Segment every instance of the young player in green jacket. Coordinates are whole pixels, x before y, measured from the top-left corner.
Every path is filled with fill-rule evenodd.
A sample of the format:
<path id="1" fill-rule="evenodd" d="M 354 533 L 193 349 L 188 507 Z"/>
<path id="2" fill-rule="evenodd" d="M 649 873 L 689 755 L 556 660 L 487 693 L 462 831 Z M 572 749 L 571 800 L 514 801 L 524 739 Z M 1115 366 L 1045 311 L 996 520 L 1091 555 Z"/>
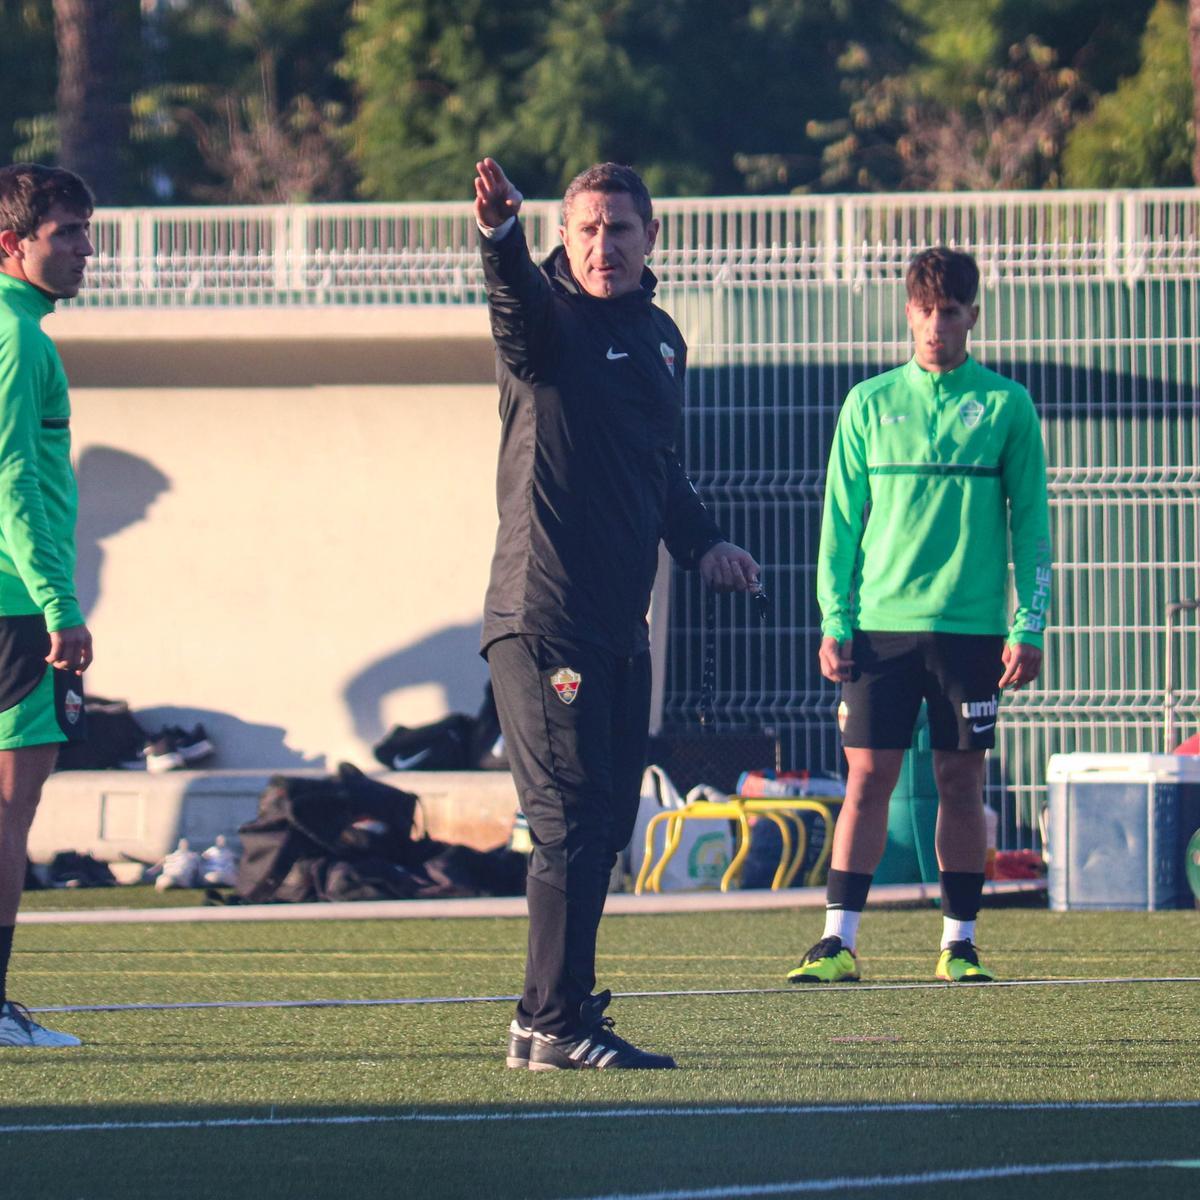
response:
<path id="1" fill-rule="evenodd" d="M 55 347 L 39 325 L 58 300 L 78 293 L 92 248 L 88 229 L 94 202 L 85 184 L 70 172 L 27 163 L 0 169 L 0 1048 L 78 1046 L 76 1037 L 44 1028 L 7 997 L 6 984 L 16 916 L 24 881 L 28 833 L 46 779 L 55 762 L 59 743 L 79 737 L 83 730 L 83 696 L 80 677 L 92 661 L 92 641 L 76 598 L 74 581 L 77 490 L 70 460 L 70 411 L 66 378 Z"/>
<path id="2" fill-rule="evenodd" d="M 1037 414 L 1025 388 L 975 363 L 966 348 L 977 317 L 978 266 L 969 255 L 937 247 L 917 255 L 908 269 L 906 315 L 916 346 L 908 364 L 856 385 L 845 401 L 831 447 L 818 566 L 818 596 L 823 618 L 819 660 L 823 676 L 843 686 L 838 714 L 848 764 L 847 793 L 834 834 L 824 934 L 787 978 L 798 983 L 858 980 L 857 931 L 873 876 L 886 844 L 888 807 L 923 699 L 927 704 L 939 801 L 936 837 L 944 928 L 935 976 L 951 982 L 984 982 L 996 977 L 978 958 L 974 927 L 983 889 L 986 840 L 983 794 L 985 753 L 993 745 L 1001 691 L 1033 682 L 1040 670 L 1051 577 L 1045 462 Z M 1016 612 L 1005 613 L 1010 545 L 1015 578 Z"/>

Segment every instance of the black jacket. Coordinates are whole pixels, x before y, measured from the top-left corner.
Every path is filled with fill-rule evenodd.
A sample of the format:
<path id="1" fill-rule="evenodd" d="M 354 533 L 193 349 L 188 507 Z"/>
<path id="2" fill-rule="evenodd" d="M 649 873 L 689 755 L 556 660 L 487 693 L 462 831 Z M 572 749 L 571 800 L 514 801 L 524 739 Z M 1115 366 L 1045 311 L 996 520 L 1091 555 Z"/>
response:
<path id="1" fill-rule="evenodd" d="M 519 220 L 499 241 L 481 240 L 492 332 L 496 344 L 501 423 L 497 492 L 500 519 L 482 630 L 483 650 L 500 637 L 520 633 L 572 638 L 597 644 L 619 655 L 632 655 L 648 648 L 647 613 L 661 538 L 677 562 L 690 568 L 722 535 L 683 471 L 675 447 L 681 420 L 686 347 L 675 323 L 651 301 L 656 280 L 647 269 L 640 290 L 608 301 L 592 298 L 575 283 L 561 246 L 539 267 L 533 264 Z"/>

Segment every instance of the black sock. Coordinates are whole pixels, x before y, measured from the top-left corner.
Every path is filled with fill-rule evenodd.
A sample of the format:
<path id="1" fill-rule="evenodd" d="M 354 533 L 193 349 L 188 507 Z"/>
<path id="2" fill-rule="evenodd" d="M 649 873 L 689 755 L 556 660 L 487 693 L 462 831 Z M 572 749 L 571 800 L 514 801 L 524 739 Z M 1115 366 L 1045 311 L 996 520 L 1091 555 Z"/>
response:
<path id="1" fill-rule="evenodd" d="M 860 912 L 864 910 L 867 898 L 873 879 L 873 874 L 850 872 L 830 868 L 828 874 L 826 907 Z"/>
<path id="2" fill-rule="evenodd" d="M 12 950 L 14 932 L 15 926 L 0 926 L 0 1005 L 7 1000 L 6 989 L 7 972 Z"/>
<path id="3" fill-rule="evenodd" d="M 971 921 L 976 919 L 980 906 L 985 877 L 983 872 L 966 872 L 940 871 L 940 878 L 943 915 L 954 920 Z"/>

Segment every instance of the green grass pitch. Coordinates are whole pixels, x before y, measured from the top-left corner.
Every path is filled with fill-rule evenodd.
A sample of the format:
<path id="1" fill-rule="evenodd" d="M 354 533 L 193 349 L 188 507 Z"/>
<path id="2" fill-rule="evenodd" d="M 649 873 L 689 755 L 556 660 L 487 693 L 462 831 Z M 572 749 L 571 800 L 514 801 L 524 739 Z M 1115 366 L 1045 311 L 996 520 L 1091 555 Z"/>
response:
<path id="1" fill-rule="evenodd" d="M 657 996 L 615 1000 L 617 1032 L 679 1058 L 678 1072 L 507 1072 L 502 1054 L 511 1005 L 501 1001 L 406 1006 L 85 1012 L 43 1018 L 85 1039 L 78 1051 L 0 1051 L 0 1196 L 33 1200 L 318 1197 L 541 1197 L 944 1196 L 950 1186 L 969 1187 L 973 1198 L 1200 1196 L 1200 982 L 884 990 L 796 988 L 762 994 Z M 498 996 L 513 993 L 520 977 L 525 927 L 518 919 L 19 926 L 9 992 L 28 1005 Z M 783 973 L 819 934 L 819 912 L 609 917 L 601 931 L 599 982 L 617 992 L 783 989 Z M 1069 913 L 1015 909 L 984 911 L 979 935 L 985 958 L 1006 980 L 1200 976 L 1200 913 Z M 865 985 L 931 982 L 941 918 L 926 911 L 868 911 L 861 930 Z M 31 896 L 37 908 L 62 900 Z"/>

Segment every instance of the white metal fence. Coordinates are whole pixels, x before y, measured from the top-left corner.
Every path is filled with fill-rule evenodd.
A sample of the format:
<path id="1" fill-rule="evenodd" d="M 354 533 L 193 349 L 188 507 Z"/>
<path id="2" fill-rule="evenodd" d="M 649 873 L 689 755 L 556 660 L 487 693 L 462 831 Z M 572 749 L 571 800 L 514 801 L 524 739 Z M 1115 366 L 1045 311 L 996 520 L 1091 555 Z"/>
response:
<path id="1" fill-rule="evenodd" d="M 1172 682 L 1180 734 L 1200 727 L 1200 644 L 1195 611 L 1183 612 L 1172 636 L 1175 680 L 1165 679 L 1168 604 L 1200 596 L 1200 190 L 678 200 L 658 204 L 663 229 L 654 259 L 662 301 L 683 327 L 691 345 L 686 445 L 688 468 L 730 534 L 760 556 L 775 603 L 771 622 L 759 628 L 740 600 L 720 600 L 716 715 L 723 726 L 770 725 L 782 732 L 790 765 L 835 771 L 839 764 L 832 691 L 815 670 L 818 629 L 814 573 L 825 458 L 840 403 L 852 383 L 908 357 L 901 275 L 911 253 L 932 243 L 952 244 L 975 252 L 983 269 L 982 317 L 973 342 L 978 358 L 1026 384 L 1040 407 L 1048 451 L 1056 557 L 1056 603 L 1043 683 L 1007 703 L 991 786 L 1007 846 L 1033 844 L 1046 760 L 1056 750 L 1160 750 L 1166 687 Z M 100 211 L 93 220 L 100 254 L 80 303 L 99 307 L 476 304 L 484 300 L 470 207 L 465 203 Z M 695 580 L 679 579 L 673 613 L 666 716 L 678 724 L 692 724 L 700 693 L 702 614 Z M 531 245 L 548 251 L 556 239 L 557 205 L 531 201 L 524 212 Z"/>
<path id="2" fill-rule="evenodd" d="M 657 204 L 663 227 L 654 263 L 665 287 L 825 281 L 859 286 L 893 276 L 915 249 L 938 243 L 973 247 L 987 275 L 1004 279 L 1192 277 L 1200 270 L 1200 199 L 1193 190 L 1118 193 L 1072 192 L 889 196 L 840 196 L 670 200 Z M 91 307 L 250 306 L 340 304 L 474 304 L 484 300 L 471 209 L 466 203 L 214 207 L 99 210 L 93 220 L 99 258 L 78 303 Z M 549 251 L 557 237 L 558 209 L 554 202 L 530 201 L 523 212 L 531 245 Z"/>

